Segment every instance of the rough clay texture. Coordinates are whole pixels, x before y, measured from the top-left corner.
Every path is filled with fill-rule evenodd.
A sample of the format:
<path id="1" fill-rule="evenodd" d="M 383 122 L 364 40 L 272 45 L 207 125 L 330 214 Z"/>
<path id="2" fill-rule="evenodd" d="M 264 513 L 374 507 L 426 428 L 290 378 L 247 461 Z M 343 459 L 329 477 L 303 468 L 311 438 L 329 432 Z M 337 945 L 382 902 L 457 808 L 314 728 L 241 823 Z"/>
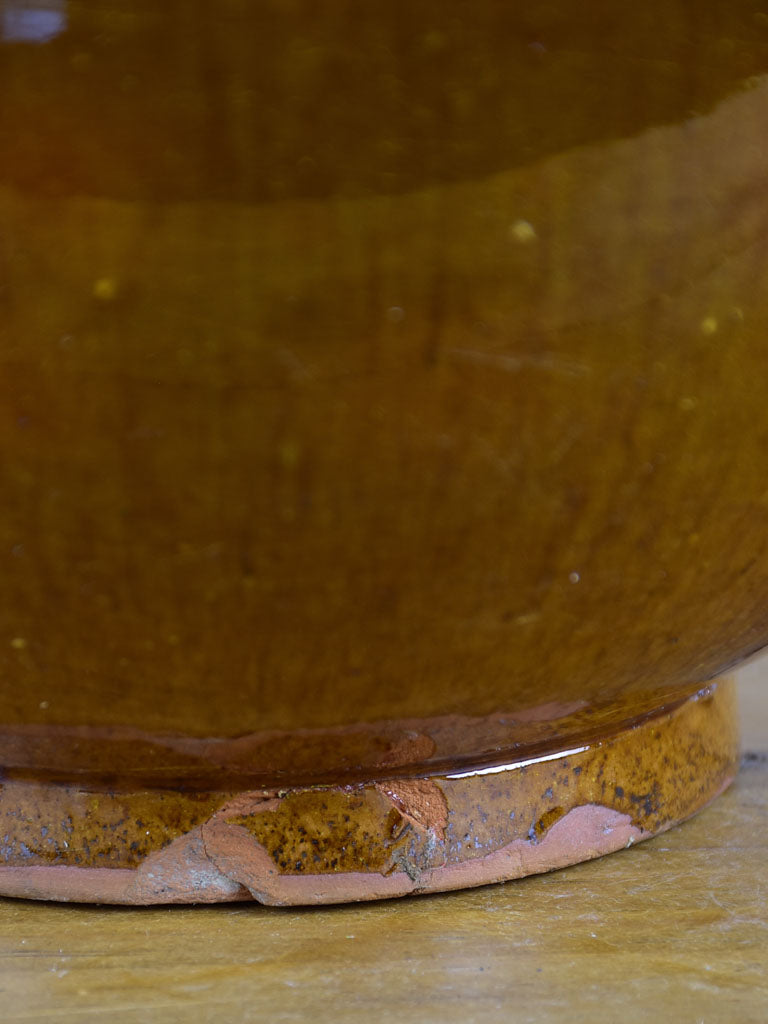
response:
<path id="1" fill-rule="evenodd" d="M 45 899 L 55 886 L 59 900 L 140 904 L 188 902 L 214 902 L 254 898 L 267 905 L 320 904 L 389 897 L 475 886 L 554 869 L 618 850 L 644 838 L 643 832 L 631 823 L 630 817 L 604 807 L 587 805 L 575 808 L 553 826 L 541 842 L 516 840 L 492 854 L 462 863 L 430 867 L 415 874 L 404 869 L 383 874 L 362 871 L 333 874 L 284 875 L 277 870 L 267 852 L 241 827 L 217 821 L 174 842 L 171 846 L 147 859 L 137 871 L 57 867 L 5 868 L 2 882 L 6 894 Z"/>
<path id="2" fill-rule="evenodd" d="M 721 791 L 734 774 L 738 751 L 732 687 L 722 683 L 706 688 L 673 711 L 652 717 L 605 741 L 523 762 L 431 778 L 393 779 L 365 784 L 224 793 L 93 792 L 20 783 L 7 784 L 0 795 L 4 827 L 0 892 L 24 897 L 137 904 L 203 902 L 250 899 L 273 905 L 345 902 L 479 885 L 553 869 L 620 849 L 666 828 L 699 809 Z M 143 846 L 131 839 L 142 832 Z"/>

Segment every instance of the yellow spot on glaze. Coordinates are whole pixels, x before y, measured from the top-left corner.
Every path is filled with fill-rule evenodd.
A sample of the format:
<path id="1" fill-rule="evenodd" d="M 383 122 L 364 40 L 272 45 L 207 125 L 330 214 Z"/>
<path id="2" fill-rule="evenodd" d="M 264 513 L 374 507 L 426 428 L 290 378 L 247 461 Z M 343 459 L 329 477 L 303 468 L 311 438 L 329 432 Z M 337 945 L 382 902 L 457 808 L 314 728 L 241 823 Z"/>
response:
<path id="1" fill-rule="evenodd" d="M 94 298 L 101 302 L 110 302 L 115 299 L 117 292 L 117 284 L 114 278 L 108 277 L 98 278 L 94 283 L 92 292 Z"/>
<path id="2" fill-rule="evenodd" d="M 509 229 L 509 236 L 511 240 L 521 244 L 527 244 L 535 241 L 537 237 L 537 233 L 533 225 L 528 220 L 520 219 L 513 223 Z"/>

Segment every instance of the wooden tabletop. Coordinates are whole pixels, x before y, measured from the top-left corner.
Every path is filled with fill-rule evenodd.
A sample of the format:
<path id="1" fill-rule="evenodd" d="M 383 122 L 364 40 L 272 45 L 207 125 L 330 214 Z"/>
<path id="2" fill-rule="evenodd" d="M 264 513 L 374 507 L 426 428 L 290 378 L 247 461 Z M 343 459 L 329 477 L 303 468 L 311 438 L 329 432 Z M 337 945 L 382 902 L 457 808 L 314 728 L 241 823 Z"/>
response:
<path id="1" fill-rule="evenodd" d="M 736 1022 L 763 1024 L 768 1018 L 768 717 L 767 665 L 757 663 L 741 673 L 746 752 L 741 773 L 732 789 L 696 819 L 634 849 L 548 875 L 466 892 L 328 909 L 283 910 L 251 905 L 161 909 L 107 908 L 0 900 L 0 986 L 4 1022 L 117 1020 L 121 1022 L 380 1021 L 507 1021 Z"/>

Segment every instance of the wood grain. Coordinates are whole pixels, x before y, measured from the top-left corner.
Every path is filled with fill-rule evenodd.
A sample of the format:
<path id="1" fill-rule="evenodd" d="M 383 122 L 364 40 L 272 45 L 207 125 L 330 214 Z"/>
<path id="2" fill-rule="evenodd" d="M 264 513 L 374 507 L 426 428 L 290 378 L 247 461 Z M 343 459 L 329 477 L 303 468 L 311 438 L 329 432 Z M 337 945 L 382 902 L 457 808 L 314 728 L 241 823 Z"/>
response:
<path id="1" fill-rule="evenodd" d="M 0 977 L 5 1021 L 83 1021 L 105 1019 L 153 1024 L 180 1021 L 399 1021 L 620 1021 L 739 1022 L 763 1024 L 768 1004 L 768 724 L 765 679 L 768 669 L 758 664 L 750 667 L 742 689 L 750 746 L 737 782 L 721 799 L 694 820 L 635 849 L 549 875 L 463 893 L 331 909 L 279 910 L 255 906 L 222 906 L 188 909 L 124 909 L 38 904 L 9 900 L 0 902 Z"/>

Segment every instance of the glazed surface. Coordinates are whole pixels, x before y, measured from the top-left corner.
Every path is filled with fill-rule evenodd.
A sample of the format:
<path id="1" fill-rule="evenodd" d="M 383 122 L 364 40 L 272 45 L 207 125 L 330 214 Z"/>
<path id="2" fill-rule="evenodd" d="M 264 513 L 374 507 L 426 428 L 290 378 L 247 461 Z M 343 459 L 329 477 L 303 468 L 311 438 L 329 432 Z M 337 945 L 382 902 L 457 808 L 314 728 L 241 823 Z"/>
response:
<path id="1" fill-rule="evenodd" d="M 0 47 L 0 308 L 0 717 L 5 764 L 19 771 L 18 749 L 39 751 L 39 771 L 80 771 L 87 743 L 123 736 L 131 765 L 168 736 L 215 742 L 273 734 L 276 780 L 291 750 L 286 733 L 324 731 L 325 768 L 368 769 L 387 763 L 427 764 L 433 749 L 397 746 L 400 727 L 422 735 L 444 722 L 442 756 L 464 757 L 467 723 L 489 723 L 476 748 L 484 757 L 532 739 L 524 718 L 554 704 L 605 710 L 614 728 L 709 678 L 768 641 L 765 342 L 768 319 L 768 194 L 766 187 L 768 30 L 757 3 L 591 4 L 557 3 L 533 12 L 510 3 L 379 5 L 363 18 L 355 4 L 263 4 L 149 3 L 63 4 L 67 19 L 47 41 L 5 36 Z M 162 771 L 197 771 L 177 750 Z"/>
<path id="2" fill-rule="evenodd" d="M 249 899 L 274 905 L 338 903 L 464 888 L 548 871 L 622 849 L 664 830 L 702 808 L 730 783 L 738 765 L 738 733 L 732 682 L 721 681 L 617 734 L 570 748 L 479 769 L 430 775 L 266 790 L 247 789 L 243 780 L 235 791 L 195 792 L 180 786 L 150 790 L 124 784 L 120 790 L 97 788 L 86 779 L 68 786 L 8 781 L 0 792 L 0 820 L 4 833 L 0 871 L 0 894 L 30 898 L 133 904 L 214 902 Z"/>

